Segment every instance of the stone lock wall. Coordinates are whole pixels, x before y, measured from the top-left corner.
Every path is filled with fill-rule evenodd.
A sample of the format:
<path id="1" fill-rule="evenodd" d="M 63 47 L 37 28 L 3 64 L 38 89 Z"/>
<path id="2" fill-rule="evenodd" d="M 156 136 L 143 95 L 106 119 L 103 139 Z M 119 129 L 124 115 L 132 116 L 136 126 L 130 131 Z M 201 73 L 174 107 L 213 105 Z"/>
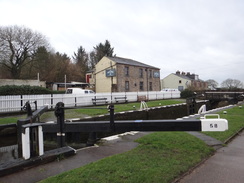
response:
<path id="1" fill-rule="evenodd" d="M 188 115 L 188 108 L 186 103 L 182 103 L 184 104 L 178 104 L 166 106 L 156 107 L 150 108 L 147 110 L 141 110 L 143 111 L 138 110 L 134 111 L 129 111 L 117 113 L 115 113 L 115 117 L 113 118 L 116 120 L 147 120 L 152 119 L 150 120 L 165 119 L 174 119 L 183 117 Z M 108 121 L 111 119 L 110 118 L 109 114 L 100 116 L 96 117 L 92 117 L 83 119 L 80 120 L 83 121 Z M 196 113 L 197 113 L 200 107 L 204 104 L 206 104 L 206 102 L 202 101 L 204 102 L 197 102 L 195 106 L 197 108 L 195 109 Z"/>

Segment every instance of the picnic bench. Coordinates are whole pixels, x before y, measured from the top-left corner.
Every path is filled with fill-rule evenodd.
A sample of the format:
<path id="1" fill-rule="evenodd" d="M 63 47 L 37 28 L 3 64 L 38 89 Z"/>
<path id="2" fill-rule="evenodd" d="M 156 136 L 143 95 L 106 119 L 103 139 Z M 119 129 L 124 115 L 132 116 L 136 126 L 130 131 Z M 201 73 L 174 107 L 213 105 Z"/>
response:
<path id="1" fill-rule="evenodd" d="M 116 103 L 121 102 L 119 101 L 127 103 L 128 101 L 126 96 L 122 96 L 124 97 L 115 97 L 115 99 Z"/>
<path id="2" fill-rule="evenodd" d="M 100 98 L 94 97 L 96 98 L 92 98 L 92 102 L 94 105 L 101 104 L 107 104 L 108 103 L 107 98 Z"/>

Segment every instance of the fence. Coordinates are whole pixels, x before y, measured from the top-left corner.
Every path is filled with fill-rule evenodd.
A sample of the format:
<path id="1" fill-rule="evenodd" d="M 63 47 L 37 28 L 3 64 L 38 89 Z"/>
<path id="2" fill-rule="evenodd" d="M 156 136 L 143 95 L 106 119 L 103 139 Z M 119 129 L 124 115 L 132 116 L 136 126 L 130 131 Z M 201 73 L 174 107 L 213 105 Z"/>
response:
<path id="1" fill-rule="evenodd" d="M 153 91 L 147 92 L 125 92 L 107 93 L 85 94 L 57 94 L 35 95 L 18 95 L 0 96 L 0 113 L 13 112 L 18 112 L 23 110 L 23 107 L 28 100 L 32 104 L 32 108 L 35 108 L 35 104 L 32 103 L 36 100 L 37 108 L 38 109 L 44 105 L 48 105 L 48 108 L 51 109 L 55 107 L 56 103 L 61 102 L 65 103 L 65 107 L 91 106 L 95 104 L 93 104 L 92 99 L 97 98 L 106 98 L 108 103 L 116 103 L 116 98 L 124 97 L 129 102 L 137 102 L 139 97 L 144 97 L 148 100 L 168 99 L 175 98 L 180 98 L 180 92 Z"/>

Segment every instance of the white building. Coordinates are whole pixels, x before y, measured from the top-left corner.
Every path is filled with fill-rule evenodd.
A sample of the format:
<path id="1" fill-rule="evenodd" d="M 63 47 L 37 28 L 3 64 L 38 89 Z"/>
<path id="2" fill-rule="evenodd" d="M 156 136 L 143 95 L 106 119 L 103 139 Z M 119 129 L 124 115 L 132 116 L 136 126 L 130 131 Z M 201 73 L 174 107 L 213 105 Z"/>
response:
<path id="1" fill-rule="evenodd" d="M 161 89 L 170 88 L 174 88 L 179 90 L 182 91 L 189 87 L 193 87 L 196 90 L 203 90 L 207 89 L 208 85 L 207 82 L 202 81 L 204 80 L 200 80 L 198 75 L 194 74 L 190 74 L 190 72 L 184 73 L 186 72 L 182 72 L 178 71 L 176 73 L 172 73 L 167 76 L 160 81 L 161 83 Z"/>

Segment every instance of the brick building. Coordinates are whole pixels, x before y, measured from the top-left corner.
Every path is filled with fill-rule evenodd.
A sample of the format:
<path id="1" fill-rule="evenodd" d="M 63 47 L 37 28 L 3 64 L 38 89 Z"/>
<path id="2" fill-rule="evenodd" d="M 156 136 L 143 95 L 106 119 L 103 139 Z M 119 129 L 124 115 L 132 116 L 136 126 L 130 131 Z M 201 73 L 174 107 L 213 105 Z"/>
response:
<path id="1" fill-rule="evenodd" d="M 92 75 L 93 81 L 95 85 L 95 89 L 97 93 L 106 92 L 126 92 L 149 91 L 160 91 L 160 69 L 134 60 L 125 58 L 117 57 L 104 57 L 95 65 L 95 70 Z"/>

